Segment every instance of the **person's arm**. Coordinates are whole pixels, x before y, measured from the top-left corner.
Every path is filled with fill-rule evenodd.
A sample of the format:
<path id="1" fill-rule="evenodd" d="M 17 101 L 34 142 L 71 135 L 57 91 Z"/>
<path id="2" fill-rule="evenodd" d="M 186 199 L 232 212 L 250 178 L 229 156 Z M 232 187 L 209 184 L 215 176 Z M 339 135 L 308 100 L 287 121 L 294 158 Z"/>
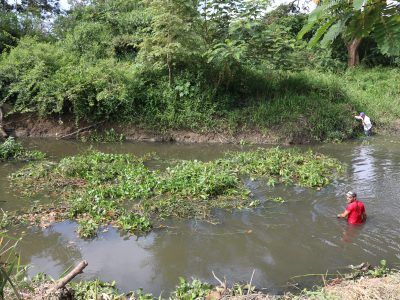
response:
<path id="1" fill-rule="evenodd" d="M 349 213 L 346 209 L 345 212 L 342 214 L 338 214 L 337 217 L 340 218 L 344 218 L 348 216 Z"/>
<path id="2" fill-rule="evenodd" d="M 362 217 L 363 215 L 363 221 L 364 223 L 367 219 L 367 216 L 365 211 L 364 210 Z"/>
<path id="3" fill-rule="evenodd" d="M 362 119 L 362 117 L 358 116 L 353 116 L 357 119 L 363 120 Z"/>

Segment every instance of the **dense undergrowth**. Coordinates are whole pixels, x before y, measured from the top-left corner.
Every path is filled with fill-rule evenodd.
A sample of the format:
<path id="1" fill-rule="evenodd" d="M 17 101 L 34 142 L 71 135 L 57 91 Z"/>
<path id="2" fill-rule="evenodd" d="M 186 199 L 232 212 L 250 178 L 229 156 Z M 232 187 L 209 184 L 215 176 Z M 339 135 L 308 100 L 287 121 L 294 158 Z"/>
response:
<path id="1" fill-rule="evenodd" d="M 143 163 L 147 160 L 155 157 L 153 153 L 141 158 L 132 155 L 106 154 L 90 150 L 80 155 L 64 158 L 58 163 L 51 161 L 32 163 L 17 172 L 10 175 L 11 189 L 18 191 L 26 196 L 32 196 L 38 193 L 59 194 L 68 208 L 62 212 L 58 211 L 63 218 L 78 219 L 80 236 L 91 236 L 96 234 L 100 227 L 111 224 L 127 231 L 138 230 L 150 230 L 152 225 L 149 219 L 153 215 L 157 218 L 189 218 L 194 217 L 206 220 L 212 219 L 211 210 L 217 208 L 230 210 L 239 208 L 255 206 L 255 201 L 249 201 L 250 190 L 246 188 L 243 179 L 249 177 L 253 180 L 267 178 L 269 186 L 280 182 L 286 184 L 293 184 L 319 189 L 329 184 L 331 178 L 345 169 L 337 160 L 310 151 L 302 154 L 298 149 L 283 150 L 278 148 L 264 149 L 260 148 L 256 151 L 242 152 L 228 152 L 224 158 L 208 162 L 177 160 L 164 172 L 148 170 Z M 122 207 L 124 200 L 130 200 L 136 203 L 130 211 Z M 42 213 L 50 213 L 44 209 Z"/>
<path id="2" fill-rule="evenodd" d="M 400 119 L 400 108 L 398 104 L 400 75 L 399 69 L 383 68 L 368 69 L 362 66 L 337 73 L 322 73 L 316 70 L 306 70 L 298 72 L 269 70 L 266 66 L 246 67 L 240 75 L 232 77 L 229 88 L 214 88 L 213 80 L 207 72 L 205 65 L 188 66 L 176 73 L 173 79 L 172 87 L 168 87 L 168 80 L 163 71 L 148 70 L 139 64 L 111 59 L 99 61 L 74 60 L 67 66 L 63 66 L 64 57 L 55 58 L 57 51 L 53 45 L 47 45 L 50 49 L 31 49 L 33 41 L 21 41 L 20 48 L 27 48 L 26 52 L 10 53 L 0 65 L 0 80 L 5 88 L 2 97 L 21 111 L 37 111 L 41 116 L 52 112 L 71 113 L 77 118 L 94 121 L 107 119 L 120 124 L 136 124 L 140 128 L 158 133 L 165 133 L 180 129 L 188 129 L 198 132 L 210 132 L 235 133 L 242 130 L 259 131 L 267 134 L 272 129 L 281 128 L 285 136 L 292 137 L 305 134 L 316 140 L 323 141 L 331 141 L 354 137 L 362 131 L 360 124 L 351 116 L 355 112 L 364 111 L 371 119 L 375 128 L 390 128 L 395 120 Z M 43 71 L 48 75 L 41 78 Z"/>
<path id="3" fill-rule="evenodd" d="M 390 127 L 400 116 L 398 101 L 400 93 L 400 74 L 398 64 L 394 63 L 389 67 L 366 68 L 367 63 L 358 67 L 346 69 L 343 63 L 348 57 L 342 55 L 340 60 L 332 58 L 330 54 L 334 49 L 305 49 L 305 41 L 294 41 L 295 37 L 307 18 L 289 14 L 270 23 L 256 23 L 262 10 L 251 16 L 245 7 L 234 16 L 215 8 L 215 13 L 204 18 L 197 10 L 183 5 L 156 8 L 136 1 L 114 0 L 105 2 L 95 1 L 86 7 L 74 9 L 57 21 L 57 38 L 49 42 L 27 35 L 18 40 L 15 46 L 2 53 L 0 60 L 0 105 L 7 103 L 13 106 L 12 112 L 34 112 L 42 116 L 52 113 L 71 115 L 77 120 L 99 121 L 108 120 L 118 124 L 135 124 L 140 128 L 163 134 L 179 129 L 188 129 L 198 132 L 234 133 L 243 130 L 267 133 L 277 128 L 287 137 L 308 136 L 315 140 L 331 141 L 352 137 L 363 131 L 351 114 L 364 111 L 371 119 L 375 128 Z M 400 59 L 379 54 L 380 63 Z M 168 24 L 161 23 L 164 15 L 175 22 Z M 167 38 L 166 28 L 173 34 L 174 38 Z M 183 15 L 187 17 L 184 21 L 175 17 Z M 339 42 L 341 52 L 346 47 Z M 256 34 L 257 38 L 249 36 L 250 32 Z M 248 23 L 240 24 L 245 18 Z"/>

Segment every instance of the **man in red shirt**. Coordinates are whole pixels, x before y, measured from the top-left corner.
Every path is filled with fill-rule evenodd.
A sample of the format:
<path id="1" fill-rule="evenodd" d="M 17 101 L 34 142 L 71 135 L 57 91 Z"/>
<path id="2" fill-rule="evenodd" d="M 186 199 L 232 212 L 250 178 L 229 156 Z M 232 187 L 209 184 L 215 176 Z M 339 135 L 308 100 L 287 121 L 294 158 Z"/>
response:
<path id="1" fill-rule="evenodd" d="M 364 223 L 362 222 L 365 222 L 367 218 L 364 206 L 362 202 L 361 201 L 357 201 L 356 198 L 357 194 L 353 191 L 348 191 L 350 192 L 346 193 L 348 203 L 349 203 L 344 213 L 342 214 L 338 214 L 337 218 L 343 218 L 347 217 L 348 223 L 354 225 L 360 225 Z"/>

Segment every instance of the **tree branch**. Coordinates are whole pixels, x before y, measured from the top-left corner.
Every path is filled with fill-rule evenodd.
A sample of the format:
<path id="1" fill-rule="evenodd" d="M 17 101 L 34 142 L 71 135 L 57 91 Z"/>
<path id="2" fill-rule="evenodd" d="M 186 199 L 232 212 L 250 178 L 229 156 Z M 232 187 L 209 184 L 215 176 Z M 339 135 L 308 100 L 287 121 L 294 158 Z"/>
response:
<path id="1" fill-rule="evenodd" d="M 68 283 L 77 275 L 83 273 L 83 271 L 82 271 L 88 264 L 87 260 L 83 261 L 77 266 L 67 275 L 61 280 L 57 283 L 50 289 L 49 289 L 48 293 L 52 293 L 61 288 L 62 288 Z"/>

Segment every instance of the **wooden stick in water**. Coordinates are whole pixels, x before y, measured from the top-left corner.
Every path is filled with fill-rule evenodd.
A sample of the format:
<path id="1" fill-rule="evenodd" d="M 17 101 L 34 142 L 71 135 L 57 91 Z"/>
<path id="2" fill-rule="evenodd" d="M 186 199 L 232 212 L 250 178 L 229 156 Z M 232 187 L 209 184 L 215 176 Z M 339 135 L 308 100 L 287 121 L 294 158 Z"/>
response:
<path id="1" fill-rule="evenodd" d="M 48 292 L 49 293 L 51 293 L 61 288 L 62 288 L 68 283 L 77 275 L 83 273 L 83 270 L 88 264 L 87 260 L 83 261 L 79 264 L 67 275 L 61 280 L 52 287 Z"/>

